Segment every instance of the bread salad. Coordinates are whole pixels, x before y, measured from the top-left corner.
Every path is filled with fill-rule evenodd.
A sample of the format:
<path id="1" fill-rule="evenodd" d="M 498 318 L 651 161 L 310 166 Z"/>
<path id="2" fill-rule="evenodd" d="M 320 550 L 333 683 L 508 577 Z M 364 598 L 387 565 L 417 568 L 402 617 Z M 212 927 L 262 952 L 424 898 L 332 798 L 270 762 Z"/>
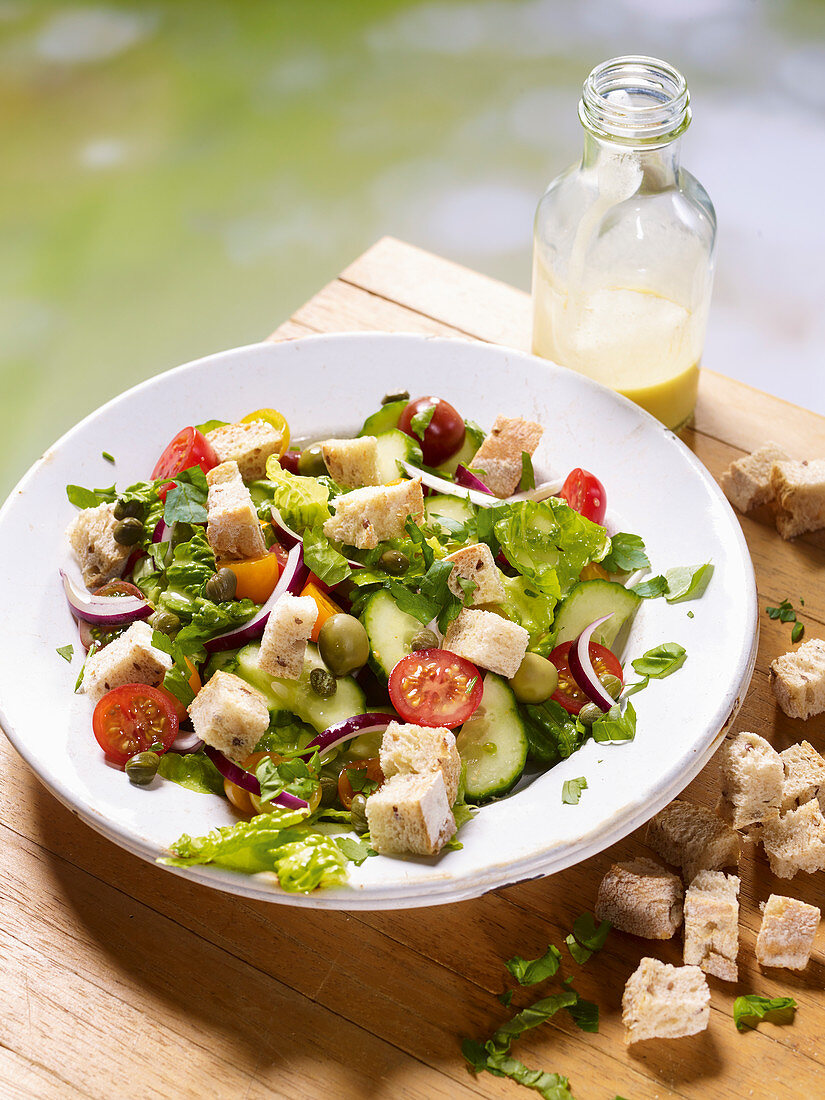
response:
<path id="1" fill-rule="evenodd" d="M 460 845 L 455 834 L 481 804 L 503 796 L 575 752 L 589 738 L 606 743 L 632 740 L 637 720 L 629 695 L 680 667 L 687 655 L 678 643 L 665 643 L 631 661 L 637 679 L 627 685 L 617 643 L 644 598 L 684 601 L 701 595 L 712 575 L 710 562 L 639 580 L 650 569 L 641 536 L 606 529 L 606 489 L 594 474 L 575 468 L 564 480 L 537 482 L 531 462 L 544 430 L 537 422 L 499 416 L 487 434 L 440 397 L 387 396 L 354 438 L 332 438 L 291 450 L 289 426 L 281 413 L 263 408 L 236 422 L 186 426 L 164 450 L 147 480 L 121 490 L 68 487 L 69 500 L 80 509 L 66 532 L 84 583 L 69 566 L 62 581 L 87 654 L 77 687 L 92 703 L 91 729 L 108 761 L 122 767 L 129 782 L 149 788 L 165 781 L 228 798 L 239 820 L 202 837 L 181 836 L 164 861 L 179 866 L 212 863 L 244 873 L 273 875 L 284 890 L 303 892 L 347 882 L 347 865 L 377 855 L 430 857 Z M 587 784 L 583 777 L 564 784 L 564 802 L 576 803 Z"/>

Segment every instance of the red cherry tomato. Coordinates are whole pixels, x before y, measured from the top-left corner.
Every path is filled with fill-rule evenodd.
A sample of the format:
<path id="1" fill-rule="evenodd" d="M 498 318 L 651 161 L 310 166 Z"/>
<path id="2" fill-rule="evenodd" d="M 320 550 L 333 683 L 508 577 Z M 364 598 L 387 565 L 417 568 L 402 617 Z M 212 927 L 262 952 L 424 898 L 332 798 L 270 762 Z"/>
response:
<path id="1" fill-rule="evenodd" d="M 193 427 L 186 427 L 169 443 L 158 460 L 151 474 L 152 481 L 167 477 L 171 478 L 185 470 L 199 465 L 205 474 L 218 465 L 218 459 L 211 445 L 204 435 Z M 164 499 L 169 487 L 163 486 L 160 495 Z"/>
<path id="2" fill-rule="evenodd" d="M 282 468 L 293 474 L 297 475 L 300 473 L 298 463 L 301 452 L 288 450 L 280 457 L 279 461 Z"/>
<path id="3" fill-rule="evenodd" d="M 348 763 L 342 768 L 338 778 L 338 795 L 341 803 L 346 810 L 351 809 L 353 799 L 356 792 L 353 787 L 349 773 L 366 769 L 366 779 L 380 787 L 385 781 L 385 777 L 381 767 L 379 758 L 370 758 L 366 760 Z"/>
<path id="4" fill-rule="evenodd" d="M 389 678 L 389 692 L 394 708 L 405 721 L 425 726 L 453 728 L 462 724 L 474 713 L 480 703 L 483 691 L 482 675 L 472 663 L 449 651 L 438 649 L 428 649 L 415 652 L 402 658 L 394 667 Z"/>
<path id="5" fill-rule="evenodd" d="M 575 716 L 589 700 L 576 683 L 569 668 L 568 655 L 572 642 L 568 641 L 557 646 L 550 655 L 550 660 L 558 670 L 559 680 L 557 691 L 550 697 Z M 592 640 L 589 645 L 589 655 L 597 675 L 601 676 L 607 674 L 613 675 L 623 682 L 623 671 L 620 663 L 611 650 Z"/>
<path id="6" fill-rule="evenodd" d="M 575 468 L 567 477 L 559 494 L 568 504 L 572 508 L 588 519 L 598 524 L 603 524 L 606 512 L 606 492 L 601 482 L 591 473 L 581 468 Z"/>
<path id="7" fill-rule="evenodd" d="M 455 454 L 462 446 L 465 436 L 465 427 L 463 419 L 454 407 L 442 399 L 430 395 L 410 401 L 401 414 L 398 424 L 398 429 L 420 442 L 424 464 L 434 467 L 439 465 Z M 416 432 L 412 424 L 413 417 L 434 406 L 433 415 L 422 436 Z"/>
<path id="8" fill-rule="evenodd" d="M 274 554 L 277 560 L 279 568 L 279 573 L 281 573 L 285 567 L 288 559 L 288 552 L 280 543 L 276 542 L 269 548 L 269 553 Z"/>
<path id="9" fill-rule="evenodd" d="M 93 731 L 96 739 L 108 758 L 118 764 L 123 765 L 136 753 L 149 750 L 155 743 L 159 746 L 153 750 L 160 754 L 165 753 L 178 736 L 179 724 L 171 696 L 163 690 L 143 684 L 127 684 L 109 691 L 96 705 L 93 715 Z"/>

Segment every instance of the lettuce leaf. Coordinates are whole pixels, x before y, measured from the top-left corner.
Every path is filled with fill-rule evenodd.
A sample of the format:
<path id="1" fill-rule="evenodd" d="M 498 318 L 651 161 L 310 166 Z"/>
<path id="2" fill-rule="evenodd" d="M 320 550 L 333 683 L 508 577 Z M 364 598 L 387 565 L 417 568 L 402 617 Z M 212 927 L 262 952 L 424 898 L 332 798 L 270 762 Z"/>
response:
<path id="1" fill-rule="evenodd" d="M 286 524 L 302 535 L 307 528 L 315 528 L 322 525 L 331 515 L 328 505 L 330 494 L 328 487 L 320 479 L 292 474 L 280 466 L 277 457 L 273 455 L 267 461 L 266 469 L 267 479 L 267 490 L 272 494 L 269 503 L 277 508 Z M 254 483 L 257 488 L 261 483 Z"/>
<path id="2" fill-rule="evenodd" d="M 505 591 L 505 599 L 498 604 L 506 614 L 509 619 L 527 629 L 530 636 L 528 648 L 545 656 L 549 655 L 553 647 L 553 639 L 552 626 L 556 599 L 541 592 L 524 576 L 509 577 L 500 575 Z"/>
<path id="3" fill-rule="evenodd" d="M 323 533 L 322 527 L 320 525 L 303 530 L 303 559 L 308 568 L 326 585 L 333 586 L 348 578 L 351 574 L 352 570 L 343 554 L 337 549 Z"/>
<path id="4" fill-rule="evenodd" d="M 202 753 L 192 753 L 183 755 L 173 752 L 168 752 L 160 757 L 158 773 L 163 778 L 174 782 L 188 789 L 201 793 L 223 794 L 224 788 L 223 778 L 211 760 Z"/>

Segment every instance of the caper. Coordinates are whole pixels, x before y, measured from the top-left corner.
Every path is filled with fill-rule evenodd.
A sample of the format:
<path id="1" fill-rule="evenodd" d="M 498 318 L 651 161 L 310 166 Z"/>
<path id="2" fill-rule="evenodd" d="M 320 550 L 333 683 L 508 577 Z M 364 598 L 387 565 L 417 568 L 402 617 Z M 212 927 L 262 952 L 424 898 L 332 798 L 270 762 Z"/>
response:
<path id="1" fill-rule="evenodd" d="M 134 517 L 128 517 L 116 523 L 113 532 L 113 537 L 116 542 L 124 546 L 133 546 L 140 540 L 145 530 L 144 525 L 140 520 Z"/>
<path id="2" fill-rule="evenodd" d="M 367 832 L 369 828 L 366 815 L 367 799 L 362 793 L 357 793 L 353 796 L 350 811 L 351 821 L 353 830 L 359 834 Z"/>
<path id="3" fill-rule="evenodd" d="M 606 673 L 600 676 L 600 681 L 607 692 L 613 699 L 617 699 L 621 692 L 623 687 L 622 681 L 617 677 L 611 674 Z"/>
<path id="4" fill-rule="evenodd" d="M 128 518 L 137 518 L 142 520 L 144 517 L 144 505 L 141 501 L 133 499 L 118 499 L 114 506 L 113 513 L 115 520 L 122 520 Z"/>
<path id="5" fill-rule="evenodd" d="M 337 689 L 337 682 L 335 678 L 327 669 L 319 668 L 314 668 L 310 673 L 309 680 L 311 689 L 318 695 L 323 698 L 328 698 L 334 695 Z"/>
<path id="6" fill-rule="evenodd" d="M 332 806 L 338 801 L 338 782 L 334 777 L 330 776 L 322 775 L 320 779 L 321 791 L 321 806 Z"/>
<path id="7" fill-rule="evenodd" d="M 434 648 L 438 648 L 439 640 L 433 631 L 427 629 L 423 629 L 414 634 L 411 640 L 410 645 L 411 651 L 417 651 Z"/>
<path id="8" fill-rule="evenodd" d="M 515 675 L 509 682 L 516 697 L 520 702 L 530 704 L 541 704 L 551 697 L 558 687 L 558 671 L 550 660 L 538 654 L 527 652 L 524 657 Z"/>
<path id="9" fill-rule="evenodd" d="M 393 402 L 404 401 L 409 402 L 410 396 L 409 391 L 401 391 L 399 392 L 386 394 L 382 399 L 381 404 L 383 406 Z"/>
<path id="10" fill-rule="evenodd" d="M 385 572 L 393 576 L 399 576 L 404 574 L 409 567 L 410 563 L 409 558 L 404 554 L 397 550 L 388 550 L 383 553 L 379 559 L 379 567 Z"/>
<path id="11" fill-rule="evenodd" d="M 172 635 L 180 629 L 181 621 L 177 615 L 167 610 L 159 609 L 151 615 L 149 621 L 153 628 L 161 633 L 168 635 Z"/>
<path id="12" fill-rule="evenodd" d="M 125 769 L 127 776 L 132 784 L 140 786 L 147 786 L 152 782 L 157 772 L 161 757 L 155 751 L 143 751 L 132 756 L 125 764 Z"/>
<path id="13" fill-rule="evenodd" d="M 584 725 L 591 726 L 594 722 L 603 717 L 605 712 L 596 704 L 592 702 L 587 702 L 581 709 L 576 717 Z"/>
<path id="14" fill-rule="evenodd" d="M 225 602 L 234 599 L 237 585 L 237 579 L 233 571 L 227 568 L 221 568 L 205 583 L 204 594 L 206 598 L 216 603 Z"/>
<path id="15" fill-rule="evenodd" d="M 351 615 L 340 613 L 332 616 L 323 624 L 318 637 L 318 646 L 323 661 L 335 676 L 344 676 L 352 674 L 363 666 L 369 657 L 370 649 L 367 633 L 360 621 Z"/>
<path id="16" fill-rule="evenodd" d="M 308 447 L 301 451 L 298 460 L 298 471 L 300 475 L 316 477 L 326 475 L 328 471 L 322 453 L 322 446 L 319 442 Z"/>

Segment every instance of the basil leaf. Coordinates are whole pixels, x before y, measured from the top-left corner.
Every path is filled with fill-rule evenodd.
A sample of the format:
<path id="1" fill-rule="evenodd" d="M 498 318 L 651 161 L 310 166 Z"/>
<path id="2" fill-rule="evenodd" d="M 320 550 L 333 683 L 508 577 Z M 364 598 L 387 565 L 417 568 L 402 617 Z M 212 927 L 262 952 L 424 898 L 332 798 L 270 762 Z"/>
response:
<path id="1" fill-rule="evenodd" d="M 636 726 L 636 714 L 632 705 L 628 700 L 623 714 L 619 703 L 615 704 L 603 717 L 596 720 L 592 725 L 591 730 L 594 741 L 602 743 L 607 742 L 621 742 L 633 740 L 635 736 Z"/>
<path id="2" fill-rule="evenodd" d="M 666 597 L 668 603 L 682 602 L 701 597 L 708 586 L 714 570 L 713 564 L 709 562 L 695 567 L 677 567 L 668 571 L 665 575 L 668 585 Z"/>
<path id="3" fill-rule="evenodd" d="M 576 962 L 582 965 L 595 953 L 603 947 L 612 925 L 609 921 L 602 921 L 597 925 L 593 915 L 586 912 L 576 919 L 573 926 L 573 932 L 567 936 L 565 941 L 572 956 Z"/>
<path id="4" fill-rule="evenodd" d="M 346 858 L 357 866 L 360 866 L 369 857 L 377 854 L 366 841 L 356 840 L 350 837 L 343 836 L 334 838 L 336 844 Z"/>
<path id="5" fill-rule="evenodd" d="M 488 1054 L 502 1054 L 509 1051 L 511 1043 L 526 1031 L 542 1024 L 559 1010 L 575 1003 L 578 999 L 578 994 L 571 992 L 555 994 L 539 1000 L 525 1008 L 509 1021 L 496 1030 L 491 1038 L 484 1044 Z"/>
<path id="6" fill-rule="evenodd" d="M 56 648 L 56 651 L 63 659 L 70 663 L 73 656 L 73 644 L 68 644 L 68 645 Z"/>
<path id="7" fill-rule="evenodd" d="M 73 505 L 80 509 L 94 508 L 101 504 L 114 502 L 117 498 L 116 490 L 114 485 L 107 489 L 88 489 L 78 485 L 68 484 L 66 490 L 68 499 Z"/>
<path id="8" fill-rule="evenodd" d="M 597 1004 L 580 998 L 574 1005 L 569 1006 L 565 1009 L 580 1029 L 586 1032 L 595 1033 L 599 1032 L 599 1009 Z"/>
<path id="9" fill-rule="evenodd" d="M 797 621 L 794 626 L 792 631 L 791 638 L 792 642 L 794 643 L 798 642 L 803 635 L 805 627 L 803 623 Z"/>
<path id="10" fill-rule="evenodd" d="M 425 433 L 431 422 L 435 413 L 436 405 L 432 404 L 425 407 L 412 416 L 410 425 L 415 435 L 422 441 Z"/>
<path id="11" fill-rule="evenodd" d="M 536 488 L 535 476 L 531 456 L 528 452 L 522 452 L 521 456 L 522 466 L 522 472 L 518 488 L 519 493 Z"/>
<path id="12" fill-rule="evenodd" d="M 488 1054 L 485 1063 L 481 1068 L 495 1076 L 507 1078 L 537 1093 L 546 1100 L 575 1100 L 569 1088 L 569 1078 L 540 1070 L 532 1070 L 510 1055 Z"/>
<path id="13" fill-rule="evenodd" d="M 115 464 L 115 460 L 114 456 L 110 453 L 106 451 L 102 451 L 101 456 L 104 460 L 112 464 Z"/>
<path id="14" fill-rule="evenodd" d="M 500 1002 L 504 1007 L 509 1007 L 511 1003 L 514 991 L 513 989 L 508 989 L 496 997 Z"/>
<path id="15" fill-rule="evenodd" d="M 640 676 L 652 678 L 663 678 L 671 674 L 683 665 L 686 658 L 686 649 L 677 643 L 665 643 L 645 652 L 640 658 L 631 661 L 634 671 Z"/>
<path id="16" fill-rule="evenodd" d="M 167 752 L 160 757 L 158 773 L 163 778 L 176 783 L 190 790 L 200 793 L 224 794 L 223 778 L 211 760 L 202 753 L 179 754 L 174 752 Z"/>
<path id="17" fill-rule="evenodd" d="M 790 997 L 765 998 L 759 995 L 745 995 L 735 998 L 733 1010 L 733 1016 L 735 1024 L 738 1030 L 743 1031 L 756 1027 L 759 1021 L 775 1013 L 785 1017 L 774 1022 L 790 1022 L 797 1007 L 796 1001 Z"/>
<path id="18" fill-rule="evenodd" d="M 207 519 L 207 504 L 208 487 L 204 473 L 198 465 L 176 475 L 173 486 L 166 497 L 163 516 L 165 523 L 170 526 L 177 521 L 194 525 L 205 523 Z"/>
<path id="19" fill-rule="evenodd" d="M 664 576 L 658 575 L 630 587 L 630 590 L 642 598 L 656 598 L 666 593 L 668 589 L 668 583 Z"/>
<path id="20" fill-rule="evenodd" d="M 225 426 L 227 422 L 221 420 L 213 419 L 195 426 L 195 430 L 200 432 L 205 435 L 216 428 Z"/>
<path id="21" fill-rule="evenodd" d="M 639 535 L 623 532 L 619 532 L 610 538 L 610 551 L 601 563 L 608 573 L 630 572 L 650 566 L 643 539 Z"/>
<path id="22" fill-rule="evenodd" d="M 578 804 L 583 790 L 587 788 L 587 782 L 584 776 L 564 781 L 562 791 L 562 802 L 565 804 Z"/>
<path id="23" fill-rule="evenodd" d="M 561 953 L 555 945 L 550 944 L 543 956 L 533 960 L 527 960 L 518 956 L 514 956 L 505 963 L 506 968 L 522 986 L 532 985 L 554 976 L 557 972 L 561 963 Z"/>
<path id="24" fill-rule="evenodd" d="M 412 591 L 399 581 L 389 580 L 386 585 L 400 610 L 426 625 L 438 614 L 439 606 L 437 602 L 429 597 Z"/>

